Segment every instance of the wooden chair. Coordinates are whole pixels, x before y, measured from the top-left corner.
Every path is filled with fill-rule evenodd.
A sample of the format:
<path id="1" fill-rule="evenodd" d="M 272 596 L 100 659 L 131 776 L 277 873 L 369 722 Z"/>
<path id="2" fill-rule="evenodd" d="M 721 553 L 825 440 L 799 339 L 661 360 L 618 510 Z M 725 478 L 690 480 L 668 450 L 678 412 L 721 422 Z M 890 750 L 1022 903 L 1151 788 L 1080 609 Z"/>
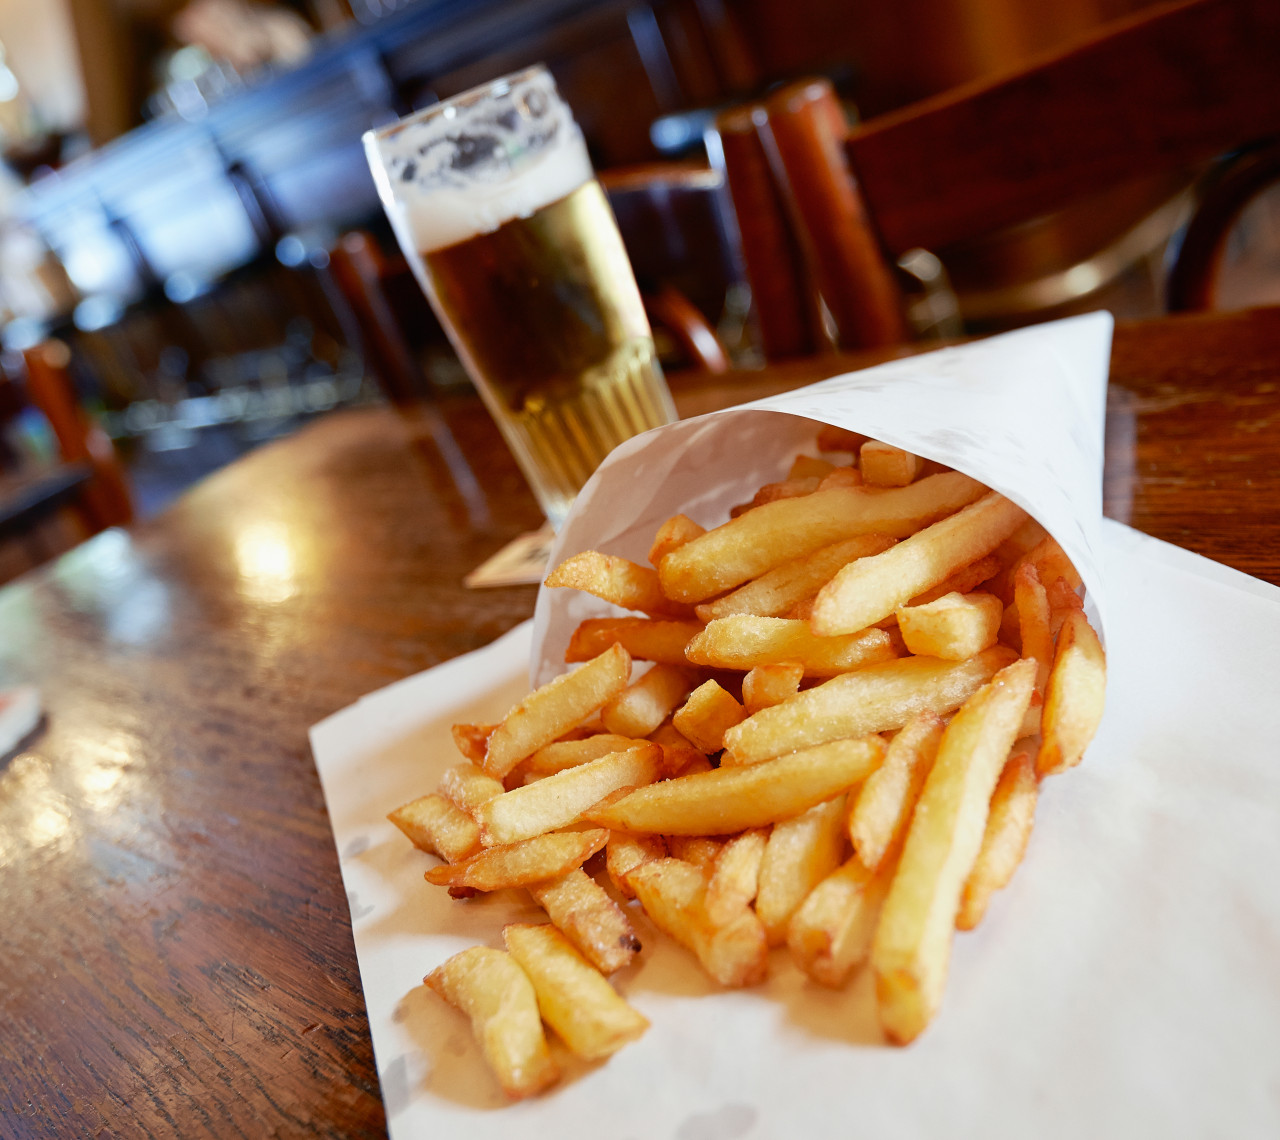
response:
<path id="1" fill-rule="evenodd" d="M 1217 156 L 1280 132 L 1280 8 L 1270 0 L 1182 0 L 1147 9 L 1013 72 L 956 89 L 850 129 L 829 85 L 822 80 L 792 84 L 755 103 L 726 112 L 718 122 L 728 181 L 737 214 L 747 275 L 756 296 L 764 353 L 774 359 L 839 347 L 868 347 L 896 343 L 908 335 L 895 261 L 917 247 L 940 253 L 981 236 L 1010 230 L 1142 178 L 1165 178 L 1176 187 Z M 1174 305 L 1211 303 L 1213 266 L 1232 222 L 1248 197 L 1276 171 L 1275 151 L 1262 151 L 1249 168 L 1218 188 L 1215 208 L 1196 217 L 1182 246 L 1182 264 L 1173 270 Z"/>
<path id="2" fill-rule="evenodd" d="M 57 462 L 32 464 L 10 454 L 0 475 L 0 541 L 25 545 L 26 555 L 16 561 L 6 553 L 0 573 L 28 568 L 80 540 L 115 525 L 124 525 L 133 520 L 132 500 L 125 473 L 109 437 L 88 416 L 78 400 L 70 373 L 71 351 L 60 341 L 48 340 L 24 351 L 25 375 L 0 378 L 0 422 L 9 423 L 28 405 L 42 414 L 58 444 Z M 73 514 L 75 526 L 59 525 L 58 519 L 65 510 Z"/>

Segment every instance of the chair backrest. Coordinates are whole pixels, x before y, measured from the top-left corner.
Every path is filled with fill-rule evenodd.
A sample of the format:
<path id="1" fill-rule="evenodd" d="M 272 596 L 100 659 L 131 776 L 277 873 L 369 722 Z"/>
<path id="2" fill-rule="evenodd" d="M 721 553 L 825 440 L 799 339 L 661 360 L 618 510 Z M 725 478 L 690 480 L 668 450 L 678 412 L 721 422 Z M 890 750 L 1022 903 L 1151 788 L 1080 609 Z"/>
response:
<path id="1" fill-rule="evenodd" d="M 794 85 L 721 119 L 726 165 L 740 218 L 749 277 L 767 295 L 796 267 L 795 247 L 805 272 L 822 294 L 842 348 L 881 344 L 898 333 L 879 307 L 891 293 L 891 261 L 912 248 L 938 249 L 1042 216 L 1125 180 L 1194 168 L 1225 152 L 1280 131 L 1280 7 L 1271 0 L 1185 0 L 1154 6 L 1009 73 L 955 89 L 848 130 L 830 88 L 818 80 Z M 735 148 L 728 143 L 746 117 L 760 141 L 786 222 L 797 236 L 791 257 L 752 264 L 750 233 L 761 195 L 742 197 L 734 168 Z M 870 248 L 882 251 L 880 268 L 867 268 Z"/>
<path id="2" fill-rule="evenodd" d="M 90 535 L 112 526 L 129 524 L 134 518 L 132 498 L 124 470 L 110 438 L 87 414 L 79 401 L 71 375 L 71 352 L 62 341 L 46 340 L 24 351 L 27 394 L 31 404 L 46 416 L 57 442 L 63 463 L 88 465 L 92 475 L 73 505 Z"/>

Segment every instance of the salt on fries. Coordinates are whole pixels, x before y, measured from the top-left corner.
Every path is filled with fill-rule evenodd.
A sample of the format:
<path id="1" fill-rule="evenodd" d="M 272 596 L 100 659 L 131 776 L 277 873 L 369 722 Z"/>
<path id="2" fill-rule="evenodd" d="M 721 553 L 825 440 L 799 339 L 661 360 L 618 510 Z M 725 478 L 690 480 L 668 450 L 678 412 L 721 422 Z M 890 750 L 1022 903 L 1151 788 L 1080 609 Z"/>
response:
<path id="1" fill-rule="evenodd" d="M 940 1008 L 954 930 L 973 928 L 1014 874 L 1029 840 L 1041 778 L 1078 764 L 1102 717 L 1105 655 L 1082 610 L 1080 577 L 1055 541 L 1017 506 L 973 480 L 895 447 L 823 427 L 819 448 L 856 457 L 850 465 L 805 455 L 711 530 L 680 514 L 658 527 L 646 566 L 600 551 L 577 553 L 551 572 L 546 585 L 578 589 L 645 616 L 588 620 L 575 631 L 565 657 L 580 666 L 532 692 L 498 724 L 453 727 L 462 762 L 448 769 L 438 787 L 389 814 L 417 847 L 445 861 L 424 875 L 458 898 L 521 887 L 545 910 L 549 923 L 507 925 L 504 950 L 476 947 L 453 956 L 424 981 L 466 1014 L 503 1089 L 513 1099 L 538 1093 L 558 1077 L 541 1023 L 581 1058 L 601 1059 L 641 1035 L 649 1024 L 606 980 L 642 949 L 627 912 L 637 905 L 721 986 L 752 986 L 767 976 L 770 946 L 783 945 L 813 982 L 839 988 L 861 966 L 873 973 L 880 1021 L 889 1041 L 911 1042 Z"/>

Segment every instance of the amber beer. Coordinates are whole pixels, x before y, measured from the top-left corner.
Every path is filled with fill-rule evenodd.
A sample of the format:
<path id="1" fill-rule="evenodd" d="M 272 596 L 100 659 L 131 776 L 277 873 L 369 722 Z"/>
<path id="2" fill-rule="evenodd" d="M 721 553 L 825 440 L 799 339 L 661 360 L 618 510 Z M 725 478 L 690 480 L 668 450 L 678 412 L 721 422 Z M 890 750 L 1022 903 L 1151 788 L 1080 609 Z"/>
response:
<path id="1" fill-rule="evenodd" d="M 507 81 L 494 98 L 493 87 L 461 97 L 451 121 L 435 109 L 392 130 L 421 127 L 419 132 L 369 150 L 397 235 L 435 309 L 547 515 L 558 525 L 579 489 L 611 449 L 630 436 L 675 419 L 633 274 L 607 200 L 592 174 L 580 133 L 544 70 L 536 69 Z M 508 154 L 519 151 L 524 127 L 538 145 L 521 161 L 508 164 Z M 513 101 L 526 112 L 524 121 L 513 117 L 503 100 Z"/>

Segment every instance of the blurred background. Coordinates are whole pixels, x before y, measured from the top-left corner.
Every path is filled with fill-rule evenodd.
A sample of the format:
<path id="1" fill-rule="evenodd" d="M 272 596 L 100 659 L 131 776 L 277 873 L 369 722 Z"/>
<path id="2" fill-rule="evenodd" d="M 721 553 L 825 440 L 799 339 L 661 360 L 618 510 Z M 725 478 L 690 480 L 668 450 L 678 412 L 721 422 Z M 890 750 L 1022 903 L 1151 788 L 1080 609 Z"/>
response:
<path id="1" fill-rule="evenodd" d="M 360 146 L 362 131 L 538 60 L 547 63 L 582 126 L 648 297 L 668 370 L 709 366 L 697 335 L 708 332 L 729 365 L 748 369 L 765 358 L 717 128 L 717 114 L 800 77 L 826 77 L 849 124 L 872 121 L 927 98 L 1010 70 L 1150 6 L 1137 0 L 649 0 L 0 0 L 0 463 L 11 502 L 0 510 L 0 581 L 65 548 L 90 528 L 156 513 L 191 483 L 253 447 L 333 409 L 378 400 L 448 399 L 468 382 L 393 247 Z M 1163 311 L 1162 274 L 1204 171 L 1185 170 L 1133 180 L 1075 208 L 899 260 L 915 337 L 960 336 L 1100 307 L 1137 318 Z M 1219 308 L 1280 301 L 1280 203 L 1264 192 L 1235 223 L 1219 287 Z M 120 462 L 120 492 L 91 516 L 45 511 L 34 529 L 32 472 L 98 464 L 108 453 Z M 60 426 L 56 402 L 31 398 L 49 377 L 68 386 L 77 410 Z M 66 435 L 86 434 L 78 455 Z"/>

